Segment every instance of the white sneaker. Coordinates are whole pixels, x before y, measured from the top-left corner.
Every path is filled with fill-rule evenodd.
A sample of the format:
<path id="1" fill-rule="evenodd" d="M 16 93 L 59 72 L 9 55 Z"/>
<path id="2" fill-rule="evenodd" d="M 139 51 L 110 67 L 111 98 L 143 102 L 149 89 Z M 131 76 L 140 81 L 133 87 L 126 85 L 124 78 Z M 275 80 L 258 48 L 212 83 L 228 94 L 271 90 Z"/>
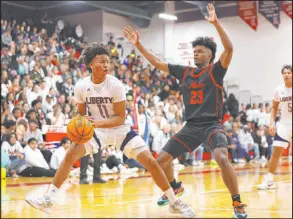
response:
<path id="1" fill-rule="evenodd" d="M 198 166 L 198 162 L 194 160 L 193 160 L 191 164 L 193 166 Z"/>
<path id="2" fill-rule="evenodd" d="M 173 213 L 177 213 L 182 215 L 182 216 L 186 218 L 190 218 L 195 216 L 195 212 L 187 205 L 183 203 L 179 198 L 172 206 L 169 201 L 169 212 Z"/>
<path id="3" fill-rule="evenodd" d="M 49 197 L 50 196 L 45 195 L 44 196 L 36 197 L 28 197 L 24 200 L 33 207 L 42 211 L 48 214 L 50 214 L 53 203 Z"/>
<path id="4" fill-rule="evenodd" d="M 198 166 L 202 166 L 201 167 L 205 165 L 203 162 L 199 161 L 197 161 Z"/>
<path id="5" fill-rule="evenodd" d="M 243 159 L 238 159 L 238 163 L 245 163 L 247 162 Z"/>
<path id="6" fill-rule="evenodd" d="M 258 190 L 262 190 L 275 189 L 276 187 L 276 186 L 273 180 L 269 180 L 267 176 L 265 176 L 263 180 L 262 185 L 261 183 L 258 187 L 257 186 Z"/>
<path id="7" fill-rule="evenodd" d="M 120 170 L 120 174 L 130 174 L 133 172 L 127 168 L 123 166 Z"/>
<path id="8" fill-rule="evenodd" d="M 262 156 L 260 160 L 262 162 L 267 163 L 268 162 L 266 158 L 263 156 Z"/>
<path id="9" fill-rule="evenodd" d="M 139 172 L 137 171 L 140 170 L 136 167 L 132 168 L 129 168 L 129 170 L 133 173 Z"/>
<path id="10" fill-rule="evenodd" d="M 117 167 L 116 166 L 111 169 L 113 173 L 118 173 L 119 171 Z"/>

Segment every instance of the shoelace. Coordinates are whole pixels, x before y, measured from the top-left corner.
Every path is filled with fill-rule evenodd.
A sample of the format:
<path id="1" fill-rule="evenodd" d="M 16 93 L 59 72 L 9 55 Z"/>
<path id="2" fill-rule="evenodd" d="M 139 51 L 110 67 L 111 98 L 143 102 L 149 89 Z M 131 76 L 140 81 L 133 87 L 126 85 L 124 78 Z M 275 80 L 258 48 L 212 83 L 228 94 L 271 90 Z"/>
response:
<path id="1" fill-rule="evenodd" d="M 184 204 L 179 198 L 178 200 L 175 204 L 175 206 L 181 207 L 179 208 L 181 209 L 187 209 L 188 207 L 188 205 Z"/>
<path id="2" fill-rule="evenodd" d="M 235 206 L 233 207 L 237 209 L 237 212 L 241 213 L 245 213 L 245 209 L 244 208 L 248 205 L 244 204 L 240 204 L 239 206 Z"/>
<path id="3" fill-rule="evenodd" d="M 50 207 L 52 204 L 50 198 L 47 196 L 43 196 L 45 197 L 37 197 L 36 199 L 36 203 L 39 205 L 41 205 L 45 207 Z"/>

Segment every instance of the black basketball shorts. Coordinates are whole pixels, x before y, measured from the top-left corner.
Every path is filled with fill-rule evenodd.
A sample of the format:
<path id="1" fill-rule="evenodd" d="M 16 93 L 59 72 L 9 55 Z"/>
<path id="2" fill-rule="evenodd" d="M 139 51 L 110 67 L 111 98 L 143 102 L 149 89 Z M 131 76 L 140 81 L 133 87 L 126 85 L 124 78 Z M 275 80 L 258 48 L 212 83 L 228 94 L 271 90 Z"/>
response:
<path id="1" fill-rule="evenodd" d="M 172 155 L 174 159 L 182 155 L 185 151 L 190 153 L 196 149 L 200 144 L 205 143 L 213 150 L 216 148 L 222 148 L 220 147 L 228 148 L 227 136 L 224 131 L 223 127 L 219 121 L 199 122 L 194 122 L 188 121 L 182 129 L 177 133 L 171 137 L 162 150 Z"/>

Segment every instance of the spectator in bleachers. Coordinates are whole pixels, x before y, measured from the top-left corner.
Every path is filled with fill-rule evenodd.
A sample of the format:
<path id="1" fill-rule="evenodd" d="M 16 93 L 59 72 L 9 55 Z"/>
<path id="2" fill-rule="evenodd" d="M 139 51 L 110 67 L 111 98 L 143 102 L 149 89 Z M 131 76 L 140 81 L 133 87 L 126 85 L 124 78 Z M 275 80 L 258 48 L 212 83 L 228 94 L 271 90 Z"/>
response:
<path id="1" fill-rule="evenodd" d="M 150 129 L 149 131 L 150 125 L 150 119 L 145 112 L 145 108 L 144 105 L 140 104 L 138 106 L 138 121 L 139 135 L 144 139 L 147 144 L 149 141 Z"/>
<path id="2" fill-rule="evenodd" d="M 228 117 L 228 120 L 223 123 L 224 129 L 226 132 L 228 129 L 232 129 L 233 117 L 232 115 Z"/>
<path id="3" fill-rule="evenodd" d="M 17 139 L 17 137 L 15 133 L 12 133 L 8 135 L 7 140 L 6 142 L 5 140 L 1 146 L 2 148 L 3 146 L 3 150 L 8 151 L 9 157 L 9 164 L 6 166 L 8 174 L 15 178 L 16 177 L 18 177 L 17 173 L 19 172 L 19 168 L 24 164 L 24 157 L 23 152 L 24 152 L 23 148 L 20 143 Z"/>
<path id="4" fill-rule="evenodd" d="M 251 104 L 247 104 L 246 107 L 246 121 L 249 128 L 250 130 L 253 126 L 252 124 L 254 121 L 253 112 L 251 106 Z"/>
<path id="5" fill-rule="evenodd" d="M 239 112 L 239 105 L 238 101 L 233 93 L 232 92 L 229 96 L 229 97 L 226 103 L 227 103 L 228 109 L 232 117 L 235 119 Z"/>
<path id="6" fill-rule="evenodd" d="M 51 125 L 59 126 L 63 126 L 65 123 L 65 116 L 62 112 L 62 108 L 60 104 L 55 104 L 53 107 L 53 111 L 47 114 L 46 118 L 50 120 Z"/>
<path id="7" fill-rule="evenodd" d="M 37 120 L 37 114 L 36 110 L 35 110 L 31 108 L 26 114 L 25 117 L 28 121 L 33 120 Z"/>
<path id="8" fill-rule="evenodd" d="M 42 108 L 45 114 L 47 114 L 53 111 L 53 108 L 54 104 L 52 98 L 53 97 L 49 94 L 47 94 L 45 99 L 43 101 Z"/>
<path id="9" fill-rule="evenodd" d="M 50 169 L 49 165 L 41 152 L 38 148 L 38 142 L 35 138 L 31 138 L 29 139 L 28 140 L 28 144 L 24 149 L 25 158 L 25 162 L 24 166 L 20 172 L 19 170 L 19 175 L 27 177 L 42 177 L 44 176 L 49 177 L 53 177 L 55 174 L 56 170 Z"/>
<path id="10" fill-rule="evenodd" d="M 41 130 L 38 127 L 38 121 L 36 120 L 29 120 L 29 127 L 24 138 L 24 141 L 27 145 L 28 140 L 32 138 L 36 139 L 38 144 L 38 147 L 42 148 L 46 145 L 45 144 L 42 134 Z"/>
<path id="11" fill-rule="evenodd" d="M 262 162 L 267 162 L 267 159 L 265 157 L 267 147 L 268 149 L 268 144 L 266 138 L 263 126 L 259 126 L 252 134 L 252 136 L 254 141 L 255 147 L 258 147 L 260 153 L 259 154 L 255 154 L 255 156 L 258 160 L 260 158 Z"/>
<path id="12" fill-rule="evenodd" d="M 15 132 L 16 128 L 16 122 L 12 120 L 8 120 L 4 122 L 4 126 L 5 130 L 3 130 L 4 134 L 2 136 L 2 142 L 7 141 L 8 141 L 8 139 L 9 135 Z"/>
<path id="13" fill-rule="evenodd" d="M 170 134 L 171 128 L 170 124 L 166 123 L 167 124 L 164 124 L 162 128 L 157 131 L 153 138 L 152 147 L 152 151 L 158 154 L 159 154 L 161 150 L 170 138 Z"/>
<path id="14" fill-rule="evenodd" d="M 250 155 L 249 155 L 247 150 L 241 145 L 241 142 L 239 136 L 239 129 L 237 123 L 233 123 L 232 127 L 232 131 L 231 144 L 237 145 L 236 146 L 237 154 L 237 158 L 233 159 L 233 156 L 232 158 L 232 162 L 239 163 L 237 162 L 242 163 L 246 161 L 242 158 L 244 158 L 249 162 L 251 160 Z"/>
<path id="15" fill-rule="evenodd" d="M 62 162 L 65 156 L 67 150 L 70 146 L 72 142 L 70 140 L 68 137 L 63 137 L 60 143 L 60 147 L 57 148 L 52 155 L 50 162 L 50 167 L 56 171 Z"/>
<path id="16" fill-rule="evenodd" d="M 4 33 L 3 35 L 2 33 L 1 40 L 2 38 L 2 43 L 1 47 L 9 47 L 12 41 L 11 32 L 11 30 L 10 29 L 6 29 Z"/>
<path id="17" fill-rule="evenodd" d="M 245 125 L 244 124 L 243 129 L 240 130 L 239 134 L 239 138 L 241 146 L 242 147 L 243 147 L 246 152 L 251 151 L 249 150 L 254 150 L 254 154 L 257 159 L 259 155 L 259 151 L 258 146 L 254 144 L 254 141 L 247 125 Z"/>

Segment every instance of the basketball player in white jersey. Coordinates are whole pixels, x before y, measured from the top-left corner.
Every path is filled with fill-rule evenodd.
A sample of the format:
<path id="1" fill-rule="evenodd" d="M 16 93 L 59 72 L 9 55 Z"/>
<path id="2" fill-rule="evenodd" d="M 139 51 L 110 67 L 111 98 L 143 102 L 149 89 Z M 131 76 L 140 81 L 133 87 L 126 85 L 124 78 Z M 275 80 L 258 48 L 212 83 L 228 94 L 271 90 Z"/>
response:
<path id="1" fill-rule="evenodd" d="M 292 138 L 292 65 L 285 65 L 282 69 L 282 74 L 284 83 L 276 88 L 273 99 L 273 103 L 270 122 L 269 132 L 271 136 L 275 136 L 273 144 L 274 150 L 269 162 L 269 167 L 268 174 L 264 178 L 262 184 L 258 186 L 258 190 L 263 190 L 272 189 L 276 188 L 274 181 L 274 175 L 278 165 L 279 160 L 282 155 L 283 150 L 287 148 Z M 280 122 L 276 130 L 275 126 L 275 122 L 276 116 L 278 112 L 279 108 L 281 112 Z"/>
<path id="2" fill-rule="evenodd" d="M 52 183 L 49 188 L 48 192 L 44 195 L 40 197 L 25 198 L 30 205 L 47 213 L 49 213 L 52 205 L 57 195 L 59 189 L 70 173 L 70 169 L 75 161 L 90 153 L 97 153 L 100 147 L 102 149 L 110 145 L 115 145 L 116 148 L 121 150 L 129 158 L 133 158 L 139 161 L 149 172 L 152 176 L 155 182 L 168 197 L 172 201 L 169 206 L 169 211 L 173 213 L 178 213 L 185 217 L 193 217 L 195 212 L 180 200 L 176 198 L 163 171 L 160 166 L 150 153 L 149 148 L 142 138 L 136 132 L 132 131 L 130 125 L 125 123 L 126 111 L 126 96 L 123 84 L 116 78 L 108 74 L 110 65 L 110 52 L 103 44 L 93 43 L 83 50 L 82 57 L 87 67 L 91 68 L 92 75 L 83 79 L 76 84 L 75 89 L 75 93 L 78 103 L 78 111 L 80 115 L 85 115 L 88 120 L 92 122 L 95 128 L 95 132 L 93 138 L 88 142 L 84 144 L 72 144 L 68 150 L 62 163 L 57 171 Z M 89 115 L 86 114 L 88 108 Z"/>

